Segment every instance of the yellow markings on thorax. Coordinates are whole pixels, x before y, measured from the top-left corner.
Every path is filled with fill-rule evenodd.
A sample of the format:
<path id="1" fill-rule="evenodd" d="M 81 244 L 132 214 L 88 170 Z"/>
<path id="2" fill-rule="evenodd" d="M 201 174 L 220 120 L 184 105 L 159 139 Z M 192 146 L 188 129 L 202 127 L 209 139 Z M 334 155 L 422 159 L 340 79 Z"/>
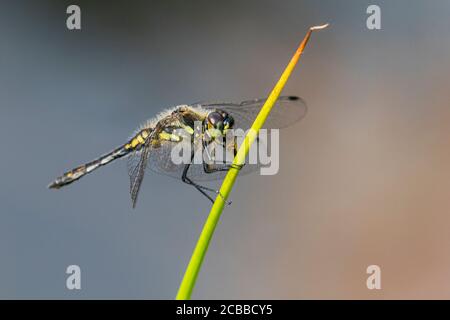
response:
<path id="1" fill-rule="evenodd" d="M 161 132 L 159 135 L 160 139 L 168 141 L 179 142 L 181 139 L 182 138 L 178 135 L 165 132 Z"/>
<path id="2" fill-rule="evenodd" d="M 144 129 L 140 132 L 134 137 L 125 145 L 125 149 L 134 149 L 139 146 L 144 144 L 151 133 L 149 131 Z M 174 133 L 170 133 L 162 131 L 159 135 L 159 139 L 162 140 L 175 142 L 179 142 L 183 139 L 182 138 L 181 136 Z M 186 130 L 189 134 L 193 134 L 194 132 L 193 128 L 192 128 L 188 126 L 183 126 L 184 130 Z"/>
<path id="3" fill-rule="evenodd" d="M 183 127 L 185 131 L 191 135 L 194 133 L 194 129 L 191 127 L 189 126 L 185 126 Z"/>

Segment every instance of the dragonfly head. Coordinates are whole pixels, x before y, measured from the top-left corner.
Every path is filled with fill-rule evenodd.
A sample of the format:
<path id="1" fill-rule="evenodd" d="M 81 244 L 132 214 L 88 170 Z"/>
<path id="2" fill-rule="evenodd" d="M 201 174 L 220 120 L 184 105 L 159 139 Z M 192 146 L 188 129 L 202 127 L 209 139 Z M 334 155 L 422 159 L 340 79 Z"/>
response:
<path id="1" fill-rule="evenodd" d="M 205 120 L 205 125 L 204 123 L 205 128 L 210 134 L 212 138 L 214 138 L 221 135 L 225 135 L 227 131 L 232 128 L 234 124 L 234 119 L 226 112 L 221 110 L 217 110 L 209 113 Z"/>

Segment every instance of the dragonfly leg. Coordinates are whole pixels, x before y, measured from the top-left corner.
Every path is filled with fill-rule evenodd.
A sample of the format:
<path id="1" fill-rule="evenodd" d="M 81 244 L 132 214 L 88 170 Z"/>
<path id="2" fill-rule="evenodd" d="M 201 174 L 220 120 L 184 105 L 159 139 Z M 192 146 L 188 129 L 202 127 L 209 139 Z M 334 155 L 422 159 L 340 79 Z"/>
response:
<path id="1" fill-rule="evenodd" d="M 204 161 L 203 162 L 203 168 L 205 173 L 209 174 L 217 172 L 220 172 L 227 171 L 232 168 L 239 170 L 243 168 L 242 167 L 246 164 L 236 165 L 238 164 L 228 163 L 223 162 L 224 166 L 223 166 L 219 168 L 214 168 L 208 163 Z M 209 161 L 212 161 L 211 155 L 208 151 L 207 145 L 205 141 L 204 140 L 203 145 L 203 146 L 205 150 L 208 157 Z M 234 137 L 235 142 L 234 145 L 233 151 L 235 158 L 237 154 L 237 146 L 236 137 Z"/>
<path id="2" fill-rule="evenodd" d="M 190 179 L 187 175 L 188 171 L 190 167 L 190 164 L 186 164 L 183 171 L 182 180 L 185 183 L 193 186 L 206 197 L 213 203 L 214 203 L 214 199 L 208 195 L 205 191 L 208 191 L 213 192 L 217 194 L 225 201 L 225 199 L 221 193 L 217 190 L 200 185 Z M 226 204 L 230 205 L 232 201 L 230 201 Z"/>
<path id="3" fill-rule="evenodd" d="M 227 164 L 219 168 L 215 168 L 211 167 L 207 163 L 203 163 L 203 168 L 205 173 L 209 174 L 217 172 L 220 172 L 227 171 L 232 168 L 239 170 L 242 169 L 245 164 L 238 165 L 236 164 Z"/>

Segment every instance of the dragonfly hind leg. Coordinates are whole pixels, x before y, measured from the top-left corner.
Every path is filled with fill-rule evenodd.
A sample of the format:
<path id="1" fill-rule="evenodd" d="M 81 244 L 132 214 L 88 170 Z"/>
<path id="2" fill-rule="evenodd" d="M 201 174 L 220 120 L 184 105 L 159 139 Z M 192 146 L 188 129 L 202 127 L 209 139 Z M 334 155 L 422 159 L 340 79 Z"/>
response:
<path id="1" fill-rule="evenodd" d="M 214 199 L 209 195 L 205 192 L 208 191 L 213 192 L 219 195 L 225 202 L 225 199 L 218 189 L 217 190 L 203 186 L 191 180 L 187 175 L 188 172 L 190 167 L 190 164 L 186 164 L 184 168 L 181 180 L 185 183 L 193 186 L 194 187 L 207 198 L 213 203 L 214 203 Z M 227 204 L 231 206 L 231 201 L 228 201 Z"/>

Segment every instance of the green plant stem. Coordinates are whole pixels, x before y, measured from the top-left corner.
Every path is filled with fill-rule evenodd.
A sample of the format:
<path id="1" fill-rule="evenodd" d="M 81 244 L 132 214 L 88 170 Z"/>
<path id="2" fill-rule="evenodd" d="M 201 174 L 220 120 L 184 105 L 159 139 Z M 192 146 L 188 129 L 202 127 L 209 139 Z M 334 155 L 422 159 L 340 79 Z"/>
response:
<path id="1" fill-rule="evenodd" d="M 231 168 L 224 179 L 220 191 L 223 197 L 217 196 L 206 221 L 190 260 L 179 288 L 176 298 L 178 300 L 186 300 L 190 299 L 192 291 L 195 285 L 197 277 L 210 242 L 226 202 L 239 172 L 239 169 Z M 238 165 L 243 164 L 251 146 L 264 123 L 298 61 L 313 31 L 323 29 L 329 24 L 310 28 L 275 86 L 266 101 L 247 134 L 234 159 L 233 164 Z"/>

